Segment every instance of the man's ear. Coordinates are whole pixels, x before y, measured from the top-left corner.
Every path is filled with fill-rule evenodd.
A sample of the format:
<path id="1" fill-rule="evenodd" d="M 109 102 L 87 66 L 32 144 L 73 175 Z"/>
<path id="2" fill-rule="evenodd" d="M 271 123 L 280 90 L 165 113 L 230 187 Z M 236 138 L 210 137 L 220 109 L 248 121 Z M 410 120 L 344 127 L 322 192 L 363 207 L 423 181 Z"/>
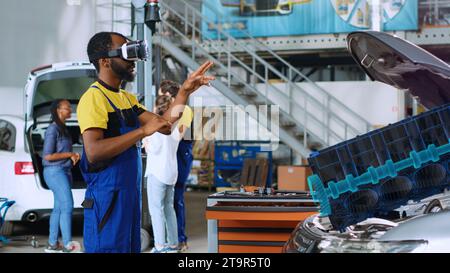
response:
<path id="1" fill-rule="evenodd" d="M 108 68 L 110 68 L 110 59 L 108 58 L 101 58 L 100 61 L 101 66 Z"/>

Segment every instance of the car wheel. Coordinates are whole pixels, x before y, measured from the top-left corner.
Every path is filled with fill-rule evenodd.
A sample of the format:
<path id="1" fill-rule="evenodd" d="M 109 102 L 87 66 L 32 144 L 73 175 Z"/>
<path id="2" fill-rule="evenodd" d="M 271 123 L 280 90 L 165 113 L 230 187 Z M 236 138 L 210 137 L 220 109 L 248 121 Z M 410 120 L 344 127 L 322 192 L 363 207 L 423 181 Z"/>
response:
<path id="1" fill-rule="evenodd" d="M 319 253 L 320 249 L 317 247 L 322 240 L 326 233 L 317 228 L 313 223 L 313 219 L 318 215 L 314 215 L 309 217 L 301 224 L 301 228 L 297 230 L 297 233 L 293 236 L 295 236 L 294 241 L 295 239 L 298 246 L 297 251 L 301 253 Z"/>
<path id="2" fill-rule="evenodd" d="M 14 228 L 14 226 L 13 222 L 9 221 L 5 221 L 3 224 L 1 229 L 0 230 L 0 234 L 4 236 L 11 236 L 13 232 Z"/>
<path id="3" fill-rule="evenodd" d="M 436 200 L 431 201 L 427 206 L 423 214 L 434 213 L 438 212 L 442 210 L 442 206 L 439 200 L 435 199 Z"/>

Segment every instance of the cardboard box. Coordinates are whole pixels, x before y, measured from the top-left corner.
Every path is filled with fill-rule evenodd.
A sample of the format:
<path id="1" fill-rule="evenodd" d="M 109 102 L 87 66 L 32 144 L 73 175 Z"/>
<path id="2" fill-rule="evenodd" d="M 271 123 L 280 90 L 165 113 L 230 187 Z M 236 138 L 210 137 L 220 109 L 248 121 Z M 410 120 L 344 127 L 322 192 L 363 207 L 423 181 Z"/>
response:
<path id="1" fill-rule="evenodd" d="M 278 190 L 306 191 L 310 191 L 307 184 L 307 177 L 312 174 L 310 167 L 306 166 L 278 166 Z"/>

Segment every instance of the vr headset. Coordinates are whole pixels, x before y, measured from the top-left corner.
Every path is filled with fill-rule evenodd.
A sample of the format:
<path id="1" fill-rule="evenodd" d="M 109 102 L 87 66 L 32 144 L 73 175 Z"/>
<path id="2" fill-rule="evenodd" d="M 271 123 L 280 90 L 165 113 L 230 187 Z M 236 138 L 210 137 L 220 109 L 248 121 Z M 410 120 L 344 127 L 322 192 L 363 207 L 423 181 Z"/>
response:
<path id="1" fill-rule="evenodd" d="M 146 41 L 139 40 L 135 41 L 131 41 L 124 44 L 118 49 L 96 53 L 96 54 L 89 55 L 90 62 L 103 58 L 109 58 L 120 57 L 127 61 L 146 61 L 149 55 L 148 48 Z"/>

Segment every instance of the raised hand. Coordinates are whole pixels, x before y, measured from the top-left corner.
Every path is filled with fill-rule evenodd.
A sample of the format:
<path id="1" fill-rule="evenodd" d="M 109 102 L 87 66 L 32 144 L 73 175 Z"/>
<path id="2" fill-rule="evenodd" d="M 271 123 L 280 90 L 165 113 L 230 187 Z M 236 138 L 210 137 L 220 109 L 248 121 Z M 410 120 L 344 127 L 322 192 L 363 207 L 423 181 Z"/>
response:
<path id="1" fill-rule="evenodd" d="M 189 76 L 183 84 L 180 89 L 180 91 L 184 92 L 188 95 L 189 95 L 195 91 L 200 87 L 203 85 L 208 85 L 210 81 L 215 80 L 215 76 L 206 76 L 205 73 L 213 66 L 213 62 L 212 61 L 208 61 L 204 63 L 198 68 L 198 69 L 191 74 Z"/>

